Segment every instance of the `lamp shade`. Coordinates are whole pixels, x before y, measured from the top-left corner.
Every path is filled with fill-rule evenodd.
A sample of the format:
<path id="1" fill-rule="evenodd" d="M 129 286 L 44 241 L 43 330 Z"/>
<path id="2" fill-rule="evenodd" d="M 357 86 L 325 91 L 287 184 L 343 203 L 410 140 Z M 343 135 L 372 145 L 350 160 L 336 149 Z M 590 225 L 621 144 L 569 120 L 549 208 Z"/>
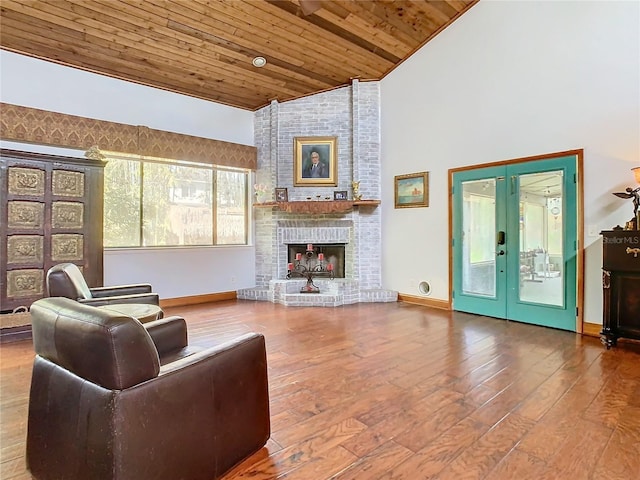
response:
<path id="1" fill-rule="evenodd" d="M 634 174 L 636 182 L 639 184 L 640 184 L 640 166 L 631 169 Z"/>

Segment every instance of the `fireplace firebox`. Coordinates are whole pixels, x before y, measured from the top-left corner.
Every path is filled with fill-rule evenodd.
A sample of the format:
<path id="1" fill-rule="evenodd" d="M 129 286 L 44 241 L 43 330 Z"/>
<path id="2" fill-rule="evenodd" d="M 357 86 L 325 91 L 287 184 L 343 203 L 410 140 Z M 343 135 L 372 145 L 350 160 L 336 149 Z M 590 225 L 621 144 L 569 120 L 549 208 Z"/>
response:
<path id="1" fill-rule="evenodd" d="M 308 259 L 315 264 L 318 260 L 317 254 L 322 253 L 324 256 L 324 262 L 333 264 L 333 276 L 336 278 L 345 278 L 345 244 L 313 244 L 313 254 Z M 288 244 L 288 262 L 293 264 L 296 260 L 296 254 L 301 254 L 303 259 L 307 257 L 307 248 L 308 244 Z"/>

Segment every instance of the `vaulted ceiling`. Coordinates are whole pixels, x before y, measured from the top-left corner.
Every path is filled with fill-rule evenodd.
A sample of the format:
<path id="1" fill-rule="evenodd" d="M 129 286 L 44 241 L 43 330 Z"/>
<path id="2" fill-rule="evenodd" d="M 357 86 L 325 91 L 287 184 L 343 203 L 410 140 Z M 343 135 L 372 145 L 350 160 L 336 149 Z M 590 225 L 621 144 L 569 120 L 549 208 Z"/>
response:
<path id="1" fill-rule="evenodd" d="M 0 0 L 0 45 L 3 49 L 110 76 L 254 111 L 275 99 L 280 102 L 348 84 L 355 78 L 363 80 L 379 80 L 475 4 L 479 0 L 345 0 L 339 1 L 291 0 Z M 263 57 L 267 63 L 260 68 L 252 64 L 254 57 Z"/>

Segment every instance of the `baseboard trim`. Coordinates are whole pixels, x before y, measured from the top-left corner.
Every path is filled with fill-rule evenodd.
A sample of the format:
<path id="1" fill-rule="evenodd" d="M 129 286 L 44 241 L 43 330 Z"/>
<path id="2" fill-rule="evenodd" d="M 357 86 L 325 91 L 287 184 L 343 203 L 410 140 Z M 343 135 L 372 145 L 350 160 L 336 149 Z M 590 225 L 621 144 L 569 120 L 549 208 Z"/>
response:
<path id="1" fill-rule="evenodd" d="M 32 328 L 30 324 L 24 325 L 2 328 L 0 330 L 0 343 L 2 344 L 32 338 Z"/>
<path id="2" fill-rule="evenodd" d="M 398 301 L 408 303 L 414 304 L 445 310 L 451 310 L 451 306 L 448 301 L 417 296 L 413 295 L 404 294 L 398 293 Z"/>
<path id="3" fill-rule="evenodd" d="M 585 322 L 584 324 L 583 322 L 583 335 L 593 336 L 595 337 L 599 337 L 602 329 L 602 325 L 600 324 L 589 323 Z"/>
<path id="4" fill-rule="evenodd" d="M 207 294 L 190 296 L 165 299 L 160 299 L 160 307 L 162 308 L 184 306 L 206 303 L 237 299 L 237 291 L 229 291 L 225 292 Z"/>

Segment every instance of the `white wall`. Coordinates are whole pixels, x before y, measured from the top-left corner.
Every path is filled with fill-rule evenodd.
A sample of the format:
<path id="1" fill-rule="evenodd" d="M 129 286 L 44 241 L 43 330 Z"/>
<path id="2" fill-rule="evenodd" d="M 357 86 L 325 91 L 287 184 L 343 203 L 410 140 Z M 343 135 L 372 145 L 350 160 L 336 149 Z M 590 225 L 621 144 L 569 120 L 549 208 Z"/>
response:
<path id="1" fill-rule="evenodd" d="M 0 101 L 7 103 L 126 124 L 147 126 L 151 128 L 248 145 L 253 145 L 253 112 L 243 110 L 106 77 L 7 52 L 0 50 Z M 104 258 L 104 284 L 109 285 L 142 281 L 151 283 L 162 298 L 170 298 L 227 291 L 253 286 L 255 282 L 255 256 L 254 247 L 220 247 L 176 249 L 122 250 L 106 251 Z M 70 155 L 83 153 L 7 142 L 2 142 L 2 147 Z"/>
<path id="2" fill-rule="evenodd" d="M 383 287 L 418 295 L 416 281 L 427 280 L 432 284 L 432 297 L 445 300 L 449 298 L 448 255 L 448 204 L 447 181 L 450 168 L 569 150 L 584 148 L 585 231 L 607 229 L 632 218 L 632 204 L 610 194 L 634 183 L 630 168 L 640 165 L 640 2 L 556 2 L 484 1 L 477 4 L 382 81 Z M 601 237 L 586 235 L 585 322 L 601 323 Z M 430 171 L 430 206 L 424 209 L 393 209 L 393 176 L 425 170 Z"/>
<path id="3" fill-rule="evenodd" d="M 0 98 L 2 102 L 102 120 L 142 126 L 179 133 L 253 146 L 253 112 L 248 111 L 111 78 L 0 50 Z"/>

